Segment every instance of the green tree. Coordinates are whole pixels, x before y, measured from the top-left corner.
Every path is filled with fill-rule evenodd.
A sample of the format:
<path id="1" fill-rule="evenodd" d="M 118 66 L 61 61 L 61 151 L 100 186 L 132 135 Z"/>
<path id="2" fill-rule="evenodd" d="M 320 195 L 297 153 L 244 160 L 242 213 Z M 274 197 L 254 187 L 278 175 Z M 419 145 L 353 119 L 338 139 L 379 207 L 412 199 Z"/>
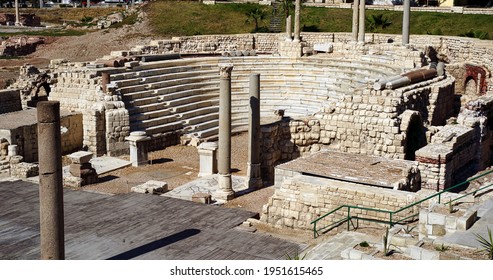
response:
<path id="1" fill-rule="evenodd" d="M 267 14 L 262 8 L 253 6 L 253 7 L 248 10 L 245 14 L 248 17 L 246 21 L 248 23 L 254 22 L 255 27 L 253 32 L 257 32 L 259 28 L 259 23 L 264 20 L 267 16 Z"/>
<path id="2" fill-rule="evenodd" d="M 293 0 L 279 0 L 279 1 L 281 5 L 281 9 L 284 13 L 285 17 L 283 18 L 287 18 L 290 14 L 290 12 L 294 10 L 295 5 Z"/>
<path id="3" fill-rule="evenodd" d="M 374 32 L 378 30 L 379 29 L 383 30 L 384 29 L 392 24 L 387 17 L 386 18 L 383 14 L 373 15 L 373 14 L 366 17 L 366 21 L 368 28 L 369 31 Z"/>

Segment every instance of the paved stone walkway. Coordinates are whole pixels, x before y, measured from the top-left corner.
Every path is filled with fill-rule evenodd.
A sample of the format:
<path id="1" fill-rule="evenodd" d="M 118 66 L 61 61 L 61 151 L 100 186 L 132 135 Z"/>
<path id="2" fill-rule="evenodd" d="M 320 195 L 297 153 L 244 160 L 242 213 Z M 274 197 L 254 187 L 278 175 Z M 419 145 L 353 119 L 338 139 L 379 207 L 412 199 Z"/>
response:
<path id="1" fill-rule="evenodd" d="M 237 226 L 258 214 L 248 211 L 195 203 L 168 197 L 132 193 L 121 195 L 107 195 L 82 191 L 74 191 L 66 189 L 64 193 L 65 231 L 65 250 L 67 259 L 97 260 L 104 259 L 159 259 L 188 260 L 209 259 L 213 260 L 234 259 L 250 260 L 257 259 L 285 259 L 286 254 L 291 255 L 306 248 L 306 245 L 280 239 L 257 231 L 255 233 L 244 230 Z M 39 259 L 39 187 L 35 184 L 23 181 L 2 181 L 0 187 L 0 259 Z"/>

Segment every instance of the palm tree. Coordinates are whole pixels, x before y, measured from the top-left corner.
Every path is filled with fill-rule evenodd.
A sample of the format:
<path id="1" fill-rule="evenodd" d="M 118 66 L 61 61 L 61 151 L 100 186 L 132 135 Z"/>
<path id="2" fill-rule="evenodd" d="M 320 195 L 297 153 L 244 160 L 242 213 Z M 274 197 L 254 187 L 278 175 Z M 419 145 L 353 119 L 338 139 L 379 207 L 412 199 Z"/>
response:
<path id="1" fill-rule="evenodd" d="M 373 14 L 366 17 L 366 20 L 368 28 L 371 32 L 375 32 L 378 28 L 384 29 L 389 26 L 391 25 L 391 23 L 386 16 L 385 18 L 383 14 L 373 15 Z"/>
<path id="2" fill-rule="evenodd" d="M 253 32 L 257 32 L 259 28 L 259 22 L 260 22 L 266 18 L 267 14 L 264 10 L 259 7 L 252 7 L 252 8 L 248 10 L 245 14 L 248 18 L 247 18 L 246 22 L 249 23 L 252 21 L 254 22 L 255 26 L 255 28 Z"/>

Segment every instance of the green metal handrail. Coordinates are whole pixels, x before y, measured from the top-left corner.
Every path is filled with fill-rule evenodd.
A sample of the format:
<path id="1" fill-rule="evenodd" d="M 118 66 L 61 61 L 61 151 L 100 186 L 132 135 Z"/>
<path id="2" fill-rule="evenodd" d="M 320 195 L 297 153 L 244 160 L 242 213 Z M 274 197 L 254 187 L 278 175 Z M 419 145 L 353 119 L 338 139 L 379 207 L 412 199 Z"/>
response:
<path id="1" fill-rule="evenodd" d="M 313 224 L 314 239 L 320 235 L 318 231 L 332 227 L 326 231 L 333 229 L 337 225 L 347 222 L 347 229 L 349 230 L 350 223 L 352 219 L 363 220 L 370 220 L 374 222 L 389 224 L 391 227 L 397 224 L 414 217 L 419 215 L 419 213 L 413 214 L 395 221 L 392 220 L 398 213 L 422 203 L 435 197 L 438 196 L 438 203 L 441 203 L 441 194 L 457 188 L 467 183 L 469 183 L 478 179 L 493 172 L 493 170 L 484 173 L 458 184 L 432 195 L 406 206 L 395 211 L 385 210 L 380 209 L 363 207 L 351 205 L 344 205 L 340 206 L 326 214 L 316 219 L 309 224 Z M 389 220 L 381 220 L 361 217 L 355 216 L 350 215 L 352 209 L 359 209 L 369 211 L 389 213 Z M 321 228 L 317 229 L 317 223 L 321 220 L 330 215 L 344 208 L 348 209 L 347 210 L 347 214 L 345 218 L 339 220 L 332 223 Z M 479 189 L 466 194 L 446 203 L 451 203 L 466 196 L 477 193 L 479 191 L 489 187 L 493 185 L 493 183 Z"/>

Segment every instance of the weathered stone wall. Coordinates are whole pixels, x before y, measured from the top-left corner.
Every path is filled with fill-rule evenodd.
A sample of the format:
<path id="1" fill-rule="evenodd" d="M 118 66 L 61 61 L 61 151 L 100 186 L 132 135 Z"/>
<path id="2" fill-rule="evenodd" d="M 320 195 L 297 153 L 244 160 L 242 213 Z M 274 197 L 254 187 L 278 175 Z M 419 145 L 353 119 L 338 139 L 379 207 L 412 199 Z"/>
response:
<path id="1" fill-rule="evenodd" d="M 67 154 L 81 150 L 83 145 L 83 118 L 82 114 L 70 114 L 62 117 L 60 121 L 61 131 L 61 137 L 62 153 Z"/>
<path id="2" fill-rule="evenodd" d="M 480 146 L 475 129 L 457 124 L 455 125 L 446 125 L 437 133 L 432 138 L 431 143 L 416 152 L 416 159 L 420 164 L 420 168 L 422 176 L 422 187 L 435 190 L 443 190 L 463 181 L 478 171 L 477 152 Z"/>
<path id="3" fill-rule="evenodd" d="M 129 135 L 130 131 L 129 122 L 129 116 L 124 104 L 121 100 L 121 94 L 117 91 L 110 90 L 105 93 L 102 88 L 101 69 L 88 67 L 85 63 L 73 63 L 61 61 L 52 61 L 51 67 L 57 80 L 56 86 L 54 85 L 50 94 L 50 100 L 55 100 L 60 101 L 60 107 L 67 110 L 81 112 L 83 115 L 83 127 L 84 131 L 83 140 L 83 145 L 88 147 L 89 150 L 99 156 L 108 153 L 114 155 L 118 155 L 128 152 L 128 144 L 125 143 L 124 138 Z"/>
<path id="4" fill-rule="evenodd" d="M 40 37 L 17 36 L 13 36 L 5 40 L 0 40 L 0 56 L 22 56 L 30 54 L 36 51 L 37 46 L 44 43 L 44 38 Z"/>
<path id="5" fill-rule="evenodd" d="M 440 77 L 401 89 L 376 91 L 369 87 L 352 92 L 364 82 L 359 76 L 340 84 L 341 92 L 328 92 L 329 96 L 323 111 L 314 116 L 319 122 L 320 131 L 316 133 L 318 138 L 312 144 L 295 144 L 296 140 L 306 139 L 284 139 L 283 149 L 298 149 L 315 145 L 319 148 L 326 146 L 345 152 L 380 155 L 396 158 L 404 158 L 406 153 L 407 127 L 402 126 L 401 115 L 407 110 L 419 111 L 424 125 L 444 125 L 447 118 L 453 115 L 453 99 L 451 95 L 454 86 L 453 77 Z M 303 33 L 302 36 L 308 45 L 330 41 L 334 46 L 334 52 L 339 52 L 351 59 L 360 59 L 368 63 L 378 62 L 407 69 L 428 63 L 423 51 L 431 46 L 437 50 L 443 60 L 450 61 L 469 59 L 476 61 L 487 68 L 491 66 L 491 48 L 477 40 L 449 37 L 423 36 L 413 36 L 411 40 L 416 49 L 402 47 L 390 42 L 399 42 L 398 35 L 373 34 L 367 39 L 381 44 L 369 44 L 362 46 L 355 44 L 342 44 L 350 39 L 348 33 Z M 92 151 L 125 150 L 127 146 L 121 141 L 126 135 L 128 113 L 123 113 L 123 106 L 117 103 L 121 101 L 121 95 L 117 92 L 103 93 L 100 74 L 104 71 L 114 71 L 106 69 L 91 68 L 83 64 L 66 63 L 58 65 L 55 74 L 58 82 L 50 95 L 50 99 L 60 100 L 62 108 L 83 112 L 85 121 L 91 118 L 91 107 L 98 102 L 102 102 L 106 119 L 103 131 L 91 130 L 98 126 L 93 123 L 84 130 L 84 142 Z M 131 55 L 143 53 L 161 53 L 181 51 L 185 53 L 207 53 L 218 54 L 226 50 L 243 49 L 254 49 L 258 52 L 278 52 L 279 40 L 284 40 L 284 34 L 240 34 L 233 35 L 198 36 L 173 38 L 172 40 L 157 41 L 149 46 L 139 46 L 140 50 L 132 50 L 126 54 Z M 158 147 L 165 143 L 177 143 L 178 135 L 170 135 L 157 140 L 152 145 Z M 282 153 L 271 153 L 267 161 L 278 161 L 282 159 Z M 108 143 L 102 144 L 95 139 L 104 136 Z M 315 80 L 305 84 L 322 83 Z M 300 85 L 294 85 L 297 91 Z M 118 110 L 113 113 L 108 110 Z M 285 159 L 291 157 L 286 154 Z"/>
<path id="6" fill-rule="evenodd" d="M 397 210 L 418 200 L 418 194 L 400 191 L 367 186 L 341 181 L 299 175 L 285 181 L 269 200 L 268 204 L 264 205 L 261 217 L 261 221 L 268 223 L 278 228 L 291 228 L 307 230 L 313 229 L 312 221 L 342 205 L 351 205 L 393 211 Z M 389 214 L 356 209 L 352 214 L 361 217 L 388 220 Z M 317 227 L 321 228 L 346 217 L 348 212 L 339 211 L 317 223 Z M 418 213 L 417 207 L 412 207 L 393 218 L 394 220 Z M 368 222 L 359 221 L 360 225 Z"/>
<path id="7" fill-rule="evenodd" d="M 0 137 L 9 140 L 10 144 L 18 145 L 18 155 L 22 156 L 25 162 L 38 162 L 38 156 L 37 129 L 37 124 L 34 120 L 30 125 L 23 125 L 12 129 L 0 131 Z M 60 122 L 61 126 L 61 135 L 62 153 L 66 154 L 82 149 L 82 115 L 75 113 L 62 112 Z"/>
<path id="8" fill-rule="evenodd" d="M 299 157 L 306 153 L 319 151 L 321 145 L 319 144 L 321 127 L 319 120 L 308 117 L 296 119 L 290 118 L 285 118 L 278 121 L 262 125 L 261 128 L 262 137 L 261 152 L 261 176 L 268 185 L 278 180 L 277 175 L 274 178 L 275 171 L 274 167 L 279 164 Z"/>
<path id="9" fill-rule="evenodd" d="M 22 110 L 21 102 L 20 97 L 20 91 L 18 90 L 0 90 L 0 114 L 2 114 L 17 111 Z"/>

